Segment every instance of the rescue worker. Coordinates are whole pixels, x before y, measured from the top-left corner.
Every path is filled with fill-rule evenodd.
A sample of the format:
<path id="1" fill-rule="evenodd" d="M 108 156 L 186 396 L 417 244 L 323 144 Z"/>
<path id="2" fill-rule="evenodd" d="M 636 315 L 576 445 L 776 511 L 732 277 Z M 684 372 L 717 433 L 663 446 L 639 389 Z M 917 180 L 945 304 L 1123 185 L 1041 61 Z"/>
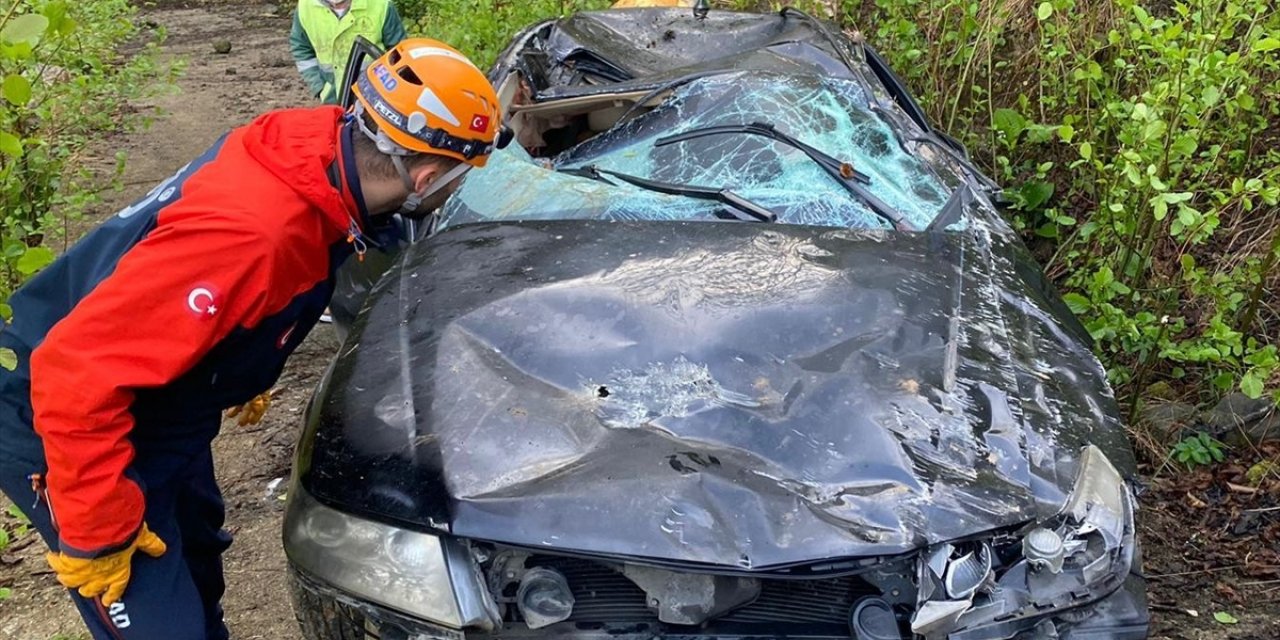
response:
<path id="1" fill-rule="evenodd" d="M 265 403 L 253 400 L 274 385 L 288 357 L 315 324 L 331 295 L 334 271 L 349 255 L 362 256 L 394 213 L 421 218 L 450 195 L 467 169 L 485 166 L 502 120 L 496 95 L 483 73 L 457 51 L 431 39 L 401 41 L 362 73 L 356 84 L 357 103 L 348 114 L 333 106 L 271 112 L 230 133 L 139 201 L 112 216 L 12 296 L 13 323 L 0 332 L 0 345 L 18 352 L 18 370 L 0 372 L 0 490 L 23 509 L 52 550 L 47 560 L 72 596 L 95 639 L 222 640 L 228 638 L 220 602 L 224 589 L 221 556 L 230 543 L 210 449 L 224 409 L 249 403 L 249 423 L 261 418 Z"/>
<path id="2" fill-rule="evenodd" d="M 388 0 L 298 0 L 290 36 L 290 49 L 297 68 L 306 83 L 311 94 L 326 104 L 337 104 L 350 51 L 358 36 L 363 36 L 381 49 L 392 48 L 407 36 L 401 19 L 393 3 Z"/>

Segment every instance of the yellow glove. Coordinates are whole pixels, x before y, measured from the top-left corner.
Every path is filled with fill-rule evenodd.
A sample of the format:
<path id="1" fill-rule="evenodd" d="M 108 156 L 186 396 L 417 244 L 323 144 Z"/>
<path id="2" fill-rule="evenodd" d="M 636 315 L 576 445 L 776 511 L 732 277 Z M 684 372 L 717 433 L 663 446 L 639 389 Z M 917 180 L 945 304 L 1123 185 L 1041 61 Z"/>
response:
<path id="1" fill-rule="evenodd" d="M 80 595 L 86 598 L 93 598 L 101 595 L 103 605 L 109 606 L 119 600 L 125 591 L 131 576 L 131 562 L 134 551 L 140 551 L 152 557 L 160 557 L 167 549 L 164 542 L 150 530 L 144 522 L 134 542 L 122 551 L 98 558 L 78 558 L 59 553 L 47 553 L 46 559 L 55 572 L 59 582 L 69 589 L 77 589 Z"/>
<path id="2" fill-rule="evenodd" d="M 271 404 L 272 396 L 270 392 L 264 392 L 243 405 L 230 409 L 227 413 L 228 418 L 239 416 L 238 425 L 241 426 L 255 425 L 260 423 Z"/>

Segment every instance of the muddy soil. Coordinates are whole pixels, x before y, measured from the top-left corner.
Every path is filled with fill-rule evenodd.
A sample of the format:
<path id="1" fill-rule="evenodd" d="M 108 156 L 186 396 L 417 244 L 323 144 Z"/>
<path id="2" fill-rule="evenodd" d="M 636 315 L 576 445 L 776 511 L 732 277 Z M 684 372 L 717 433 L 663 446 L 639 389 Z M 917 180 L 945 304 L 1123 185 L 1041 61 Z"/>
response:
<path id="1" fill-rule="evenodd" d="M 1273 567 L 1280 549 L 1280 512 L 1270 508 L 1277 502 L 1276 489 L 1227 504 L 1217 499 L 1226 480 L 1202 474 L 1199 478 L 1158 479 L 1144 498 L 1141 526 L 1155 622 L 1152 638 L 1167 640 L 1275 640 L 1280 637 L 1280 567 Z M 223 132 L 268 109 L 309 104 L 287 52 L 288 19 L 273 3 L 189 0 L 151 4 L 142 17 L 169 31 L 164 55 L 186 59 L 188 67 L 177 92 L 138 106 L 160 114 L 153 126 L 144 132 L 121 136 L 95 153 L 105 167 L 119 148 L 129 155 L 123 191 L 110 194 L 98 215 L 105 216 L 132 201 L 207 147 Z M 330 328 L 321 325 L 301 347 L 279 384 L 282 393 L 261 425 L 245 429 L 228 422 L 214 445 L 219 477 L 229 509 L 228 526 L 237 538 L 226 557 L 228 592 L 224 603 L 233 639 L 298 640 L 287 594 L 280 538 L 281 496 L 267 493 L 270 481 L 287 476 L 303 405 L 337 344 Z M 0 588 L 10 587 L 14 595 L 0 602 L 0 640 L 79 640 L 87 637 L 75 611 L 42 560 L 43 546 L 32 534 L 18 540 L 0 558 Z M 214 54 L 213 42 L 228 39 L 233 45 L 228 55 Z M 1212 617 L 1218 611 L 1231 613 L 1239 624 L 1221 624 Z"/>
<path id="2" fill-rule="evenodd" d="M 1222 638 L 1234 640 L 1274 640 L 1280 637 L 1280 480 L 1271 477 L 1255 487 L 1247 480 L 1244 466 L 1230 463 L 1190 473 L 1172 467 L 1145 479 L 1147 491 L 1140 501 L 1139 528 L 1145 556 L 1143 566 L 1149 582 L 1149 600 L 1156 623 L 1151 637 L 1175 640 L 1202 640 Z M 1280 453 L 1280 446 L 1269 444 L 1256 453 L 1263 459 L 1272 459 Z M 1228 614 L 1227 624 L 1214 618 L 1218 613 Z"/>

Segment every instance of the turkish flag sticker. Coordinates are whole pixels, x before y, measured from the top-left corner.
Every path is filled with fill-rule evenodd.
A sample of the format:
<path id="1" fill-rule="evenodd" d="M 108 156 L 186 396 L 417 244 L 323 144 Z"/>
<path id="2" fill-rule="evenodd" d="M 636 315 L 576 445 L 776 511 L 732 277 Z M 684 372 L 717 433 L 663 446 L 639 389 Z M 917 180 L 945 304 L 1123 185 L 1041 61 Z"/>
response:
<path id="1" fill-rule="evenodd" d="M 489 126 L 490 119 L 488 116 L 481 114 L 477 114 L 473 116 L 470 125 L 470 130 L 481 133 L 486 132 Z"/>
<path id="2" fill-rule="evenodd" d="M 219 311 L 222 301 L 218 296 L 215 287 L 206 284 L 197 286 L 190 290 L 186 297 L 186 305 L 189 311 L 197 318 L 208 319 L 216 315 Z"/>

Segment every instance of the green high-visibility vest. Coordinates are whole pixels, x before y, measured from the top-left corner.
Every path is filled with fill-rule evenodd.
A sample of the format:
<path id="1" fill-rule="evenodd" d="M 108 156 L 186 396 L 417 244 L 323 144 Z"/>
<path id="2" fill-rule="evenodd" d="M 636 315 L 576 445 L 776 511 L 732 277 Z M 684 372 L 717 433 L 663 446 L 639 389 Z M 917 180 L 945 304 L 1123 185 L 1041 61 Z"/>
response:
<path id="1" fill-rule="evenodd" d="M 336 88 L 344 86 L 342 77 L 353 45 L 358 36 L 363 36 L 381 48 L 385 48 L 382 35 L 388 12 L 389 0 L 353 0 L 347 12 L 340 18 L 322 0 L 298 0 L 297 16 L 316 53 L 316 60 L 326 80 L 326 85 L 321 97 L 340 93 Z"/>

